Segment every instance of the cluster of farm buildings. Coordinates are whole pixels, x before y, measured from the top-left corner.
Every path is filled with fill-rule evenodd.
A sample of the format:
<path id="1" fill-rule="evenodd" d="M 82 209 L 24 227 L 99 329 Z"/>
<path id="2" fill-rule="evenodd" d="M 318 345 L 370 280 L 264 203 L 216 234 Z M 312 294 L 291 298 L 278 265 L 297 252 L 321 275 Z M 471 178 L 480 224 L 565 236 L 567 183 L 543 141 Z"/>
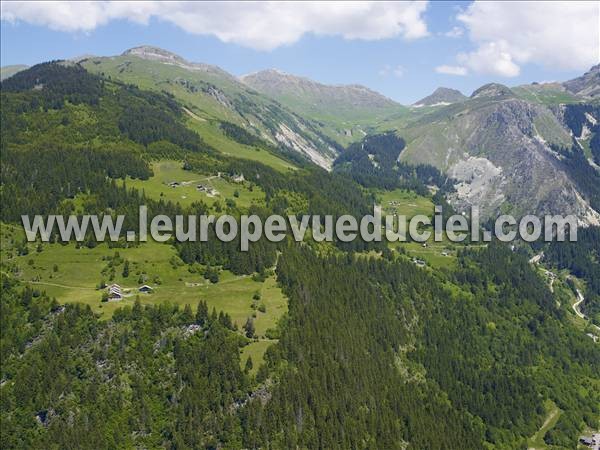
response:
<path id="1" fill-rule="evenodd" d="M 124 295 L 123 290 L 120 285 L 116 284 L 112 284 L 107 286 L 108 296 L 108 301 L 119 301 L 123 299 Z M 148 294 L 153 292 L 153 287 L 146 285 L 142 285 L 137 289 L 139 293 L 144 293 Z"/>
<path id="2" fill-rule="evenodd" d="M 212 197 L 219 195 L 219 192 L 213 187 L 208 185 L 202 184 L 197 184 L 196 189 L 200 192 L 207 194 L 207 196 Z M 177 188 L 181 186 L 187 186 L 193 183 L 192 181 L 170 181 L 167 185 L 172 188 Z M 224 177 L 231 179 L 229 180 L 236 183 L 241 183 L 245 181 L 244 174 L 232 174 L 234 175 Z M 221 178 L 223 177 L 223 173 L 219 172 L 216 177 Z"/>

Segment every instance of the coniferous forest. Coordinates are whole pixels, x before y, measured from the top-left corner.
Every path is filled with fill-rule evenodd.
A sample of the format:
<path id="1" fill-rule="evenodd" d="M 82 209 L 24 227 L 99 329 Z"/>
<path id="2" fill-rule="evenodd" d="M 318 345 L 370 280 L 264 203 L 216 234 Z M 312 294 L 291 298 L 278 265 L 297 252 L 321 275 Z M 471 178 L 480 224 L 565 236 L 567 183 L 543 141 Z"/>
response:
<path id="1" fill-rule="evenodd" d="M 199 297 L 192 303 L 134 301 L 102 316 L 87 303 L 63 302 L 40 285 L 18 276 L 22 270 L 9 260 L 62 247 L 55 229 L 48 244 L 3 240 L 0 313 L 1 449 L 105 449 L 128 448 L 208 449 L 524 449 L 547 419 L 550 405 L 560 412 L 553 428 L 541 437 L 552 449 L 575 449 L 582 430 L 598 428 L 600 413 L 600 346 L 573 324 L 569 286 L 550 286 L 529 260 L 534 251 L 522 242 L 516 249 L 496 241 L 480 247 L 456 246 L 453 265 L 418 267 L 403 249 L 372 242 L 255 242 L 248 252 L 239 252 L 239 241 L 219 242 L 209 228 L 209 242 L 165 243 L 177 263 L 194 271 L 201 266 L 205 278 L 217 286 L 227 286 L 218 276 L 226 272 L 259 283 L 272 276 L 287 301 L 287 310 L 267 334 L 269 345 L 260 362 L 240 353 L 250 343 L 258 341 L 251 316 L 244 325 Z M 22 214 L 77 214 L 126 215 L 126 229 L 136 230 L 138 205 L 148 205 L 149 216 L 225 212 L 234 215 L 306 214 L 369 215 L 379 190 L 401 190 L 422 199 L 452 191 L 451 180 L 434 167 L 397 162 L 406 142 L 392 132 L 374 133 L 347 147 L 328 172 L 230 121 L 220 121 L 217 128 L 224 138 L 296 167 L 284 172 L 257 160 L 221 152 L 190 126 L 185 106 L 167 92 L 144 89 L 88 71 L 76 63 L 49 62 L 18 73 L 1 83 L 1 220 L 4 227 L 18 225 Z M 166 159 L 179 161 L 191 178 L 244 175 L 244 186 L 263 195 L 260 202 L 243 207 L 235 194 L 223 205 L 216 201 L 176 202 L 129 185 L 155 177 L 153 163 Z M 581 231 L 579 243 L 545 245 L 543 262 L 556 271 L 564 270 L 586 283 L 585 315 L 600 324 L 599 233 L 594 227 Z M 109 244 L 127 258 L 128 251 L 146 244 L 122 240 Z M 89 233 L 77 248 L 88 249 L 104 246 Z M 583 170 L 576 154 L 562 162 L 574 171 Z M 569 119 L 575 127 L 580 114 L 571 109 Z M 130 277 L 128 263 L 123 264 L 123 277 Z M 588 182 L 589 195 L 594 198 L 596 188 Z"/>

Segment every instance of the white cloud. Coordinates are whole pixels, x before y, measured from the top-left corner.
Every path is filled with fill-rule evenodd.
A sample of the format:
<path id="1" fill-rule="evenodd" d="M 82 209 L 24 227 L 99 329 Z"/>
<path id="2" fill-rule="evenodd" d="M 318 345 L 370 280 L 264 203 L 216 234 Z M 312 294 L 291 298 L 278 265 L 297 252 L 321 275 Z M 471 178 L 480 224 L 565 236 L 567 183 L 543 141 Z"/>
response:
<path id="1" fill-rule="evenodd" d="M 532 63 L 567 70 L 584 70 L 600 61 L 600 2 L 586 2 L 500 2 L 476 1 L 456 17 L 468 28 L 470 40 L 478 46 L 474 51 L 457 55 L 458 62 L 473 72 L 493 74 L 508 77 L 518 76 L 522 64 Z"/>
<path id="2" fill-rule="evenodd" d="M 379 76 L 387 76 L 389 75 L 389 71 L 391 66 L 387 65 L 386 65 L 378 71 Z"/>
<path id="3" fill-rule="evenodd" d="M 393 71 L 394 76 L 398 77 L 398 78 L 403 76 L 405 72 L 405 70 L 403 66 L 398 65 Z"/>
<path id="4" fill-rule="evenodd" d="M 438 73 L 452 75 L 463 76 L 468 74 L 466 67 L 456 66 L 442 65 L 436 67 L 435 70 Z"/>
<path id="5" fill-rule="evenodd" d="M 476 51 L 468 53 L 460 53 L 457 57 L 457 61 L 477 73 L 489 73 L 506 77 L 511 77 L 518 76 L 520 72 L 520 68 L 514 61 L 508 43 L 502 39 L 496 42 L 488 42 L 481 44 Z"/>
<path id="6" fill-rule="evenodd" d="M 462 27 L 454 26 L 452 29 L 444 33 L 443 32 L 444 36 L 452 38 L 456 38 L 460 37 L 464 34 L 464 30 Z"/>
<path id="7" fill-rule="evenodd" d="M 394 67 L 388 64 L 385 65 L 385 66 L 378 71 L 378 74 L 383 77 L 388 77 L 386 76 L 392 75 L 398 78 L 402 77 L 405 73 L 405 69 L 402 65 L 398 65 Z"/>
<path id="8" fill-rule="evenodd" d="M 49 27 L 54 30 L 70 32 L 89 32 L 113 20 L 121 19 L 146 24 L 153 18 L 169 22 L 192 34 L 213 35 L 222 41 L 234 43 L 259 50 L 269 50 L 296 42 L 308 32 L 318 35 L 341 36 L 347 39 L 375 40 L 396 37 L 412 40 L 429 35 L 423 15 L 427 7 L 427 2 L 209 2 L 143 1 L 123 2 L 115 1 L 93 2 L 35 2 L 25 1 L 21 2 L 2 2 L 2 20 L 15 23 L 20 21 Z"/>

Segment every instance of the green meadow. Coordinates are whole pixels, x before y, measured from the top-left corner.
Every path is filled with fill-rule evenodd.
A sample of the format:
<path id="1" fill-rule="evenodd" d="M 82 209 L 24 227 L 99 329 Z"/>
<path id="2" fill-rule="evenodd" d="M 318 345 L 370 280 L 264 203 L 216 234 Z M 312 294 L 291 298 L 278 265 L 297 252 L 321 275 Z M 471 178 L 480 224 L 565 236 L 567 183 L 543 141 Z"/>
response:
<path id="1" fill-rule="evenodd" d="M 244 347 L 241 352 L 240 361 L 241 367 L 244 367 L 247 359 L 250 357 L 252 361 L 253 365 L 252 369 L 250 373 L 256 373 L 257 370 L 264 361 L 264 355 L 268 347 L 278 340 L 263 339 L 255 340 L 251 342 Z"/>
<path id="2" fill-rule="evenodd" d="M 544 408 L 547 414 L 545 421 L 540 428 L 527 442 L 528 450 L 537 450 L 550 448 L 543 439 L 547 432 L 555 426 L 563 411 L 551 400 L 546 400 L 544 403 Z"/>
<path id="3" fill-rule="evenodd" d="M 379 190 L 374 192 L 378 202 L 382 207 L 385 214 L 393 214 L 404 215 L 409 219 L 417 215 L 424 215 L 431 216 L 434 211 L 434 205 L 430 198 L 416 194 L 415 192 L 401 189 L 386 191 Z"/>
<path id="4" fill-rule="evenodd" d="M 205 142 L 223 154 L 237 158 L 253 160 L 264 164 L 282 172 L 298 169 L 293 164 L 264 149 L 247 145 L 241 144 L 225 136 L 217 124 L 199 117 L 192 113 L 187 114 L 191 116 L 188 122 L 188 127 L 197 132 Z"/>
<path id="5" fill-rule="evenodd" d="M 127 248 L 110 248 L 104 243 L 94 248 L 78 247 L 74 244 L 42 244 L 40 249 L 36 243 L 28 244 L 28 254 L 20 256 L 16 254 L 15 245 L 23 240 L 23 232 L 18 227 L 2 224 L 2 272 L 9 272 L 23 283 L 54 297 L 61 303 L 82 303 L 88 305 L 103 318 L 109 318 L 117 308 L 133 305 L 137 297 L 144 304 L 157 304 L 165 301 L 182 306 L 189 303 L 195 311 L 199 300 L 206 300 L 210 311 L 214 308 L 229 314 L 240 331 L 248 318 L 253 317 L 258 342 L 251 342 L 245 352 L 251 352 L 256 369 L 262 358 L 262 354 L 273 340 L 264 340 L 267 330 L 276 327 L 278 321 L 287 311 L 287 300 L 272 275 L 263 282 L 254 281 L 251 276 L 234 274 L 225 270 L 221 271 L 219 281 L 213 284 L 203 278 L 203 267 L 199 265 L 188 266 L 180 260 L 174 247 L 164 243 L 150 242 Z M 101 282 L 119 284 L 124 291 L 124 299 L 114 302 L 102 302 L 103 289 L 98 288 Z M 110 279 L 109 263 L 117 252 L 122 262 L 114 267 L 114 277 Z M 155 292 L 149 294 L 138 293 L 138 287 L 143 284 L 149 284 Z M 125 278 L 123 271 L 125 259 L 129 262 L 129 275 Z M 256 293 L 260 296 L 260 300 L 254 300 Z"/>
<path id="6" fill-rule="evenodd" d="M 414 192 L 401 189 L 387 191 L 377 191 L 375 192 L 378 203 L 382 206 L 384 215 L 389 214 L 403 215 L 406 216 L 407 222 L 416 215 L 424 215 L 428 217 L 432 217 L 434 210 L 434 205 L 431 199 L 420 195 Z M 445 267 L 453 267 L 456 263 L 457 248 L 463 244 L 451 242 L 444 233 L 441 242 L 434 242 L 433 233 L 431 238 L 426 244 L 415 242 L 396 242 L 390 243 L 390 247 L 398 249 L 403 248 L 411 258 L 412 257 L 423 260 L 434 268 Z"/>
<path id="7" fill-rule="evenodd" d="M 154 175 L 147 180 L 131 179 L 126 179 L 126 185 L 142 191 L 149 197 L 156 200 L 162 199 L 186 206 L 201 200 L 210 206 L 219 200 L 224 207 L 225 200 L 230 199 L 234 201 L 238 207 L 246 208 L 253 204 L 259 204 L 264 201 L 265 195 L 261 188 L 246 181 L 238 183 L 229 180 L 216 174 L 208 175 L 202 175 L 183 169 L 183 162 L 172 160 L 163 160 L 151 163 Z M 197 185 L 209 187 L 217 191 L 214 195 L 198 190 Z M 173 182 L 179 183 L 176 187 L 169 186 Z"/>

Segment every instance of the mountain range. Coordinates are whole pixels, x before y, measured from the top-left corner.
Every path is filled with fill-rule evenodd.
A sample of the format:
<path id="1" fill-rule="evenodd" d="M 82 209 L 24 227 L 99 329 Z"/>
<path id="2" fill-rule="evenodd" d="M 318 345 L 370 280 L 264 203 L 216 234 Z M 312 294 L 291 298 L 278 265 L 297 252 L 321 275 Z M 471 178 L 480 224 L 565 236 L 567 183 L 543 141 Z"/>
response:
<path id="1" fill-rule="evenodd" d="M 368 135 L 391 131 L 407 142 L 398 159 L 409 164 L 423 164 L 436 167 L 452 179 L 454 188 L 447 196 L 452 205 L 460 211 L 477 204 L 488 218 L 500 212 L 577 214 L 582 224 L 600 224 L 600 177 L 600 129 L 600 64 L 579 77 L 562 83 L 531 84 L 512 88 L 494 83 L 483 86 L 467 97 L 457 90 L 440 88 L 411 107 L 404 106 L 366 87 L 358 85 L 328 85 L 272 69 L 237 77 L 216 66 L 189 62 L 177 55 L 159 48 L 143 46 L 131 49 L 118 56 L 104 57 L 86 56 L 77 60 L 88 71 L 148 89 L 168 92 L 180 101 L 200 134 L 223 122 L 232 123 L 273 146 L 295 153 L 328 170 L 349 145 Z M 24 66 L 2 70 L 9 76 Z"/>
<path id="2" fill-rule="evenodd" d="M 193 239 L 196 217 L 204 215 L 239 217 L 243 231 L 245 217 L 302 216 L 365 217 L 378 202 L 387 214 L 432 216 L 435 205 L 443 205 L 445 216 L 477 204 L 487 218 L 497 213 L 574 212 L 585 225 L 598 222 L 600 113 L 596 93 L 597 70 L 569 82 L 509 87 L 494 82 L 480 87 L 469 96 L 444 88 L 414 105 L 405 107 L 361 86 L 331 86 L 272 70 L 239 78 L 214 65 L 190 62 L 161 48 L 143 46 L 112 57 L 88 56 L 18 68 L 1 83 L 0 308 L 0 449 L 78 448 L 253 449 L 382 449 L 391 450 L 572 449 L 598 426 L 600 415 L 600 226 L 579 229 L 577 242 L 450 242 L 384 242 L 310 237 L 295 245 L 292 235 L 253 240 L 245 252 L 240 238 L 227 239 L 217 232 L 219 222 L 200 226 L 200 240 Z M 143 205 L 159 230 L 176 216 L 174 238 L 144 241 L 138 213 Z M 90 216 L 116 220 L 122 236 L 109 242 L 83 225 Z M 26 216 L 48 217 L 47 238 L 27 241 Z M 51 215 L 70 216 L 65 227 L 51 225 Z M 63 242 L 69 229 L 77 234 L 77 242 Z M 239 234 L 230 221 L 228 236 Z"/>

